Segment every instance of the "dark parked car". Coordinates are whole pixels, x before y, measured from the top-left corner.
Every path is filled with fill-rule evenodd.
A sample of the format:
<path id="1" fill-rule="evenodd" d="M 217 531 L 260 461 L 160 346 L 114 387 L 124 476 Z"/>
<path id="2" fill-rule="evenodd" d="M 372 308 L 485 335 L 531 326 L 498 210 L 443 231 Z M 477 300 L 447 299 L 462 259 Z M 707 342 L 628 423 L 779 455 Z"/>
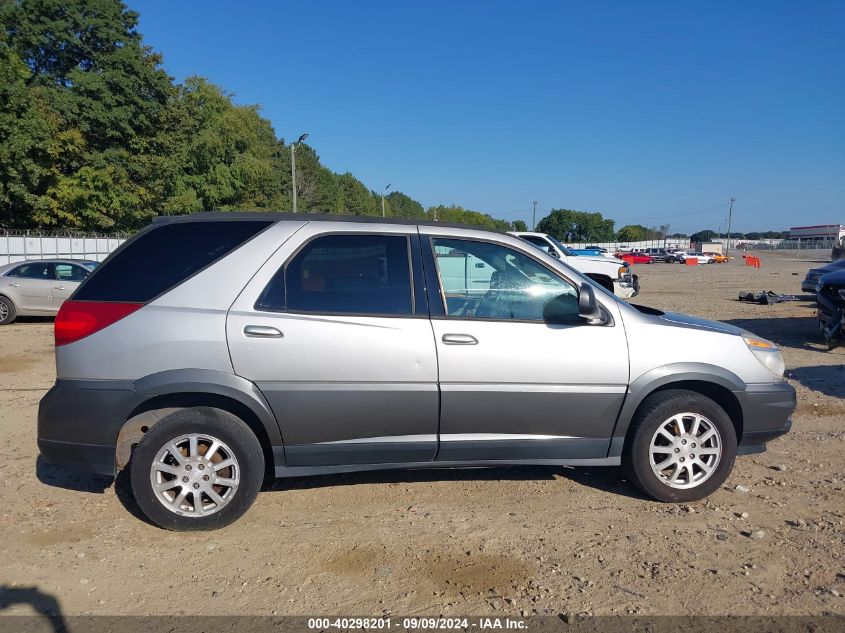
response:
<path id="1" fill-rule="evenodd" d="M 672 253 L 668 252 L 666 248 L 649 248 L 644 251 L 646 255 L 650 256 L 654 262 L 675 263 L 678 261 L 678 257 Z"/>
<path id="2" fill-rule="evenodd" d="M 845 342 L 845 269 L 841 268 L 833 272 L 829 272 L 820 278 L 817 288 L 817 298 L 819 329 L 829 348 L 831 349 Z"/>
<path id="3" fill-rule="evenodd" d="M 834 272 L 845 268 L 845 259 L 842 260 L 834 261 L 822 267 L 810 269 L 802 282 L 801 287 L 802 291 L 816 294 L 816 287 L 820 278 L 824 275 L 830 272 Z"/>

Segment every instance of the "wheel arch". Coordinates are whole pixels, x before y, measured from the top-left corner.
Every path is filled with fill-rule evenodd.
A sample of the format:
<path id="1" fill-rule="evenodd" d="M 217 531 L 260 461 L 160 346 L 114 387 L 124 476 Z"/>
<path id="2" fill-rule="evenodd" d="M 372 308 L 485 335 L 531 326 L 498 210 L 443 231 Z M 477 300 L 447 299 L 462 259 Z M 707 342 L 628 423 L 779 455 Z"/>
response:
<path id="1" fill-rule="evenodd" d="M 264 453 L 266 467 L 272 472 L 274 465 L 274 447 L 283 447 L 283 440 L 279 425 L 272 411 L 260 391 L 254 383 L 235 375 L 217 371 L 192 369 L 166 371 L 148 376 L 135 382 L 135 390 L 143 399 L 129 414 L 119 430 L 115 451 L 116 470 L 120 471 L 127 465 L 133 448 L 150 428 L 172 412 L 182 409 L 196 407 L 209 407 L 220 410 L 235 416 L 247 424 L 257 437 Z"/>
<path id="2" fill-rule="evenodd" d="M 713 400 L 725 410 L 734 425 L 737 435 L 737 442 L 741 441 L 744 421 L 742 406 L 734 392 L 744 390 L 746 385 L 740 378 L 728 370 L 714 365 L 681 363 L 667 365 L 650 371 L 631 383 L 628 393 L 617 420 L 607 457 L 621 457 L 631 423 L 644 402 L 650 395 L 662 391 L 680 389 L 696 392 Z"/>

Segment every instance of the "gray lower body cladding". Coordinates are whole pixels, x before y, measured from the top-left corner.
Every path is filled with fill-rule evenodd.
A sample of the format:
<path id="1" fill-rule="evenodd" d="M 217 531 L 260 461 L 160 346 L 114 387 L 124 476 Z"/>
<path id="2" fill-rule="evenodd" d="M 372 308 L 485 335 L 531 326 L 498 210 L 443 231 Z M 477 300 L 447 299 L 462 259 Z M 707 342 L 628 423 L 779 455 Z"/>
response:
<path id="1" fill-rule="evenodd" d="M 741 448 L 760 447 L 767 442 L 790 431 L 792 423 L 792 415 L 796 407 L 797 401 L 795 389 L 785 381 L 776 383 L 748 385 L 745 390 L 733 392 L 740 404 L 743 414 L 743 431 L 739 446 Z"/>
<path id="2" fill-rule="evenodd" d="M 302 430 L 310 428 L 318 435 L 308 438 L 306 433 L 284 447 L 280 441 L 272 440 L 276 476 L 297 475 L 311 471 L 336 472 L 375 468 L 479 466 L 510 463 L 539 464 L 616 464 L 619 454 L 612 450 L 608 453 L 613 421 L 610 410 L 617 406 L 616 395 L 605 394 L 604 406 L 589 408 L 575 406 L 570 412 L 575 420 L 590 424 L 591 430 L 567 427 L 568 433 L 547 428 L 533 428 L 524 415 L 521 424 L 516 416 L 510 428 L 484 429 L 484 417 L 475 415 L 485 397 L 507 409 L 507 402 L 486 392 L 472 393 L 473 407 L 461 397 L 449 403 L 438 403 L 437 391 L 415 390 L 415 406 L 402 405 L 402 390 L 376 394 L 377 401 L 361 421 L 366 424 L 392 419 L 397 426 L 371 428 L 376 434 L 363 437 L 351 427 L 343 440 L 336 433 L 320 436 L 320 430 L 353 423 L 330 397 L 323 402 L 333 410 L 314 406 Z M 132 381 L 95 381 L 59 380 L 40 402 L 38 420 L 38 445 L 44 459 L 84 471 L 108 475 L 115 475 L 115 450 L 121 426 L 150 395 L 138 393 Z M 743 411 L 743 433 L 740 443 L 741 454 L 761 450 L 766 442 L 789 431 L 796 402 L 795 389 L 785 382 L 750 386 L 735 393 Z M 315 404 L 311 397 L 282 401 L 279 393 L 267 395 L 275 406 L 292 406 L 303 414 L 305 404 Z M 533 420 L 544 419 L 523 400 L 517 408 Z M 437 407 L 442 405 L 447 427 L 436 428 Z M 534 393 L 533 407 L 539 406 Z M 373 400 L 372 390 L 365 396 Z"/>
<path id="3" fill-rule="evenodd" d="M 115 449 L 119 432 L 125 421 L 143 400 L 135 391 L 131 381 L 99 381 L 57 380 L 55 384 L 40 401 L 38 417 L 38 445 L 42 456 L 49 462 L 62 464 L 79 470 L 107 475 L 115 475 Z"/>

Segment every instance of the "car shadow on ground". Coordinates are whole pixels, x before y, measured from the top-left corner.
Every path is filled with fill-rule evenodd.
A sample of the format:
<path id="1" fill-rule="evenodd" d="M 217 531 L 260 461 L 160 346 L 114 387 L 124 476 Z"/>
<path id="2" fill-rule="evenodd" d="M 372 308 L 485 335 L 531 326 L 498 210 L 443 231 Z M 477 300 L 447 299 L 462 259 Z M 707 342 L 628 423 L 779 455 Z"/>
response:
<path id="1" fill-rule="evenodd" d="M 845 361 L 841 365 L 823 365 L 803 367 L 789 370 L 787 375 L 792 379 L 796 380 L 809 389 L 835 398 L 845 398 Z"/>
<path id="2" fill-rule="evenodd" d="M 51 316 L 17 316 L 14 323 L 16 324 L 31 323 L 50 323 L 54 321 L 55 317 Z"/>
<path id="3" fill-rule="evenodd" d="M 16 605 L 29 605 L 41 617 L 45 618 L 54 632 L 59 633 L 69 631 L 58 599 L 53 595 L 43 592 L 36 587 L 14 587 L 0 584 L 0 612 Z M 24 622 L 16 621 L 22 629 L 29 630 L 33 628 L 37 630 L 44 630 L 44 626 L 29 626 L 35 623 L 29 621 L 29 616 Z"/>
<path id="4" fill-rule="evenodd" d="M 558 479 L 566 479 L 579 484 L 613 494 L 630 498 L 645 499 L 643 495 L 625 481 L 621 468 L 613 467 L 510 466 L 501 467 L 433 468 L 396 469 L 276 479 L 265 486 L 264 491 L 275 492 L 294 490 L 306 490 L 336 486 L 421 483 L 440 482 L 480 481 L 551 481 Z"/>
<path id="5" fill-rule="evenodd" d="M 41 483 L 51 486 L 79 492 L 85 492 L 99 494 L 103 494 L 108 487 L 112 484 L 113 478 L 108 476 L 92 474 L 74 470 L 63 466 L 47 462 L 40 454 L 36 460 L 36 476 Z"/>
<path id="6" fill-rule="evenodd" d="M 769 317 L 742 319 L 729 319 L 721 322 L 745 329 L 752 333 L 770 340 L 783 347 L 824 352 L 828 350 L 819 333 L 817 317 L 812 314 L 805 317 Z M 760 310 L 765 310 L 767 306 L 760 306 Z"/>

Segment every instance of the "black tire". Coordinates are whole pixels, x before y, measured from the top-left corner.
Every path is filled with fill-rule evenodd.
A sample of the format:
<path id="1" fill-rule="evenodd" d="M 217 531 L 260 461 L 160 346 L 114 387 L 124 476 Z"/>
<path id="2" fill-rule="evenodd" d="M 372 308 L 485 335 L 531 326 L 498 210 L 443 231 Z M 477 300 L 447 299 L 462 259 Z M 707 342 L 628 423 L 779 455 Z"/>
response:
<path id="1" fill-rule="evenodd" d="M 730 473 L 736 456 L 737 441 L 735 428 L 730 418 L 723 408 L 711 399 L 698 393 L 685 390 L 666 390 L 651 395 L 641 404 L 629 429 L 623 451 L 622 464 L 627 479 L 644 494 L 662 502 L 692 502 L 708 496 L 722 485 Z M 672 487 L 659 478 L 650 465 L 650 445 L 652 438 L 666 421 L 678 414 L 686 412 L 698 414 L 714 425 L 720 437 L 722 451 L 718 462 L 709 477 L 693 487 L 681 489 Z"/>
<path id="2" fill-rule="evenodd" d="M 673 257 L 669 257 L 668 259 L 667 257 L 667 263 L 674 264 L 676 261 L 677 260 Z"/>
<path id="3" fill-rule="evenodd" d="M 0 316 L 0 325 L 7 325 L 13 323 L 17 317 L 15 305 L 10 299 L 4 296 L 0 296 L 0 303 L 6 310 L 0 310 L 0 313 L 5 312 L 5 316 Z"/>
<path id="4" fill-rule="evenodd" d="M 255 434 L 242 420 L 222 410 L 208 407 L 194 407 L 172 413 L 153 426 L 144 436 L 134 452 L 130 464 L 130 478 L 133 495 L 144 515 L 160 527 L 174 531 L 211 530 L 222 528 L 232 523 L 242 516 L 252 505 L 262 484 L 265 471 L 265 461 L 261 445 Z M 179 512 L 167 508 L 157 495 L 151 480 L 151 470 L 157 455 L 171 442 L 189 434 L 206 434 L 223 442 L 237 460 L 238 483 L 220 509 L 203 516 L 193 516 L 187 512 Z M 209 504 L 214 502 L 208 497 Z"/>

